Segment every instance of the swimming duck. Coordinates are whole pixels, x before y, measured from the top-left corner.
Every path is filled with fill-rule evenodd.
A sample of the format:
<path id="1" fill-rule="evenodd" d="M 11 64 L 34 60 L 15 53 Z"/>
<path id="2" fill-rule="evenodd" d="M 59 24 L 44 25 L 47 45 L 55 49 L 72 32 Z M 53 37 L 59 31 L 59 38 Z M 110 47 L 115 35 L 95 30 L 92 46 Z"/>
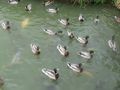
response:
<path id="1" fill-rule="evenodd" d="M 63 46 L 59 44 L 58 46 L 57 44 L 57 48 L 61 55 L 62 55 L 67 57 L 69 54 L 69 53 L 65 45 L 63 48 Z"/>
<path id="2" fill-rule="evenodd" d="M 83 45 L 87 45 L 89 36 L 84 36 L 86 37 L 76 37 L 77 42 L 78 41 Z"/>
<path id="3" fill-rule="evenodd" d="M 108 40 L 108 44 L 110 48 L 114 51 L 117 51 L 115 39 L 115 35 L 113 35 L 111 40 Z"/>
<path id="4" fill-rule="evenodd" d="M 46 6 L 48 6 L 52 4 L 53 3 L 55 2 L 52 0 L 47 0 L 49 1 L 44 1 L 43 5 Z"/>
<path id="5" fill-rule="evenodd" d="M 33 54 L 38 55 L 40 54 L 40 50 L 39 46 L 38 46 L 34 44 L 30 44 L 31 49 L 33 53 Z"/>
<path id="6" fill-rule="evenodd" d="M 74 38 L 74 34 L 71 32 L 67 31 L 68 36 L 71 40 L 72 39 Z"/>
<path id="7" fill-rule="evenodd" d="M 67 61 L 67 66 L 72 70 L 76 72 L 81 72 L 79 73 L 83 72 L 82 64 L 81 63 L 77 64 L 72 63 L 68 62 Z"/>
<path id="8" fill-rule="evenodd" d="M 84 22 L 84 18 L 82 14 L 80 14 L 78 19 L 81 23 Z"/>
<path id="9" fill-rule="evenodd" d="M 56 71 L 58 71 L 55 67 L 53 70 L 44 68 L 43 67 L 42 72 L 51 79 L 53 80 L 57 80 L 59 77 L 59 73 Z"/>
<path id="10" fill-rule="evenodd" d="M 114 16 L 114 17 L 116 21 L 116 22 L 120 23 L 120 17 Z"/>
<path id="11" fill-rule="evenodd" d="M 8 3 L 14 5 L 19 3 L 21 1 L 19 0 L 8 0 Z"/>
<path id="12" fill-rule="evenodd" d="M 77 54 L 86 59 L 91 59 L 93 56 L 94 51 L 90 50 L 91 51 L 83 51 L 77 52 Z"/>
<path id="13" fill-rule="evenodd" d="M 44 32 L 50 35 L 56 35 L 56 33 L 49 29 L 44 29 Z"/>
<path id="14" fill-rule="evenodd" d="M 29 4 L 25 6 L 25 10 L 28 11 L 30 11 L 31 13 L 32 8 L 32 4 Z"/>
<path id="15" fill-rule="evenodd" d="M 68 21 L 69 21 L 69 18 L 65 18 L 67 19 L 58 19 L 58 20 L 62 25 L 66 26 L 70 24 Z"/>
<path id="16" fill-rule="evenodd" d="M 96 16 L 95 20 L 94 18 L 94 23 L 97 23 L 95 24 L 99 23 L 100 19 L 99 21 L 99 16 Z"/>
<path id="17" fill-rule="evenodd" d="M 9 30 L 10 28 L 10 22 L 8 21 L 5 21 L 1 22 L 1 25 L 4 30 Z"/>
<path id="18" fill-rule="evenodd" d="M 59 9 L 57 8 L 53 9 L 55 8 L 49 8 L 46 10 L 50 13 L 57 13 Z"/>

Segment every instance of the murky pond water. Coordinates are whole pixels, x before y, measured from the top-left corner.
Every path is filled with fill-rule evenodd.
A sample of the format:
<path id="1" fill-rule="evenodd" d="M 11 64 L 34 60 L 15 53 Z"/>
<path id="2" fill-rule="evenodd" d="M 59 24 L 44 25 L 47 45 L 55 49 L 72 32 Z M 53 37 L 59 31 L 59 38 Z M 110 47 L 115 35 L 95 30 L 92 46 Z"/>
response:
<path id="1" fill-rule="evenodd" d="M 46 8 L 42 6 L 41 2 L 38 0 L 23 0 L 17 5 L 10 5 L 4 0 L 0 0 L 0 20 L 9 20 L 12 27 L 10 33 L 0 28 L 0 75 L 4 78 L 5 82 L 3 89 L 6 90 L 89 90 L 120 90 L 120 53 L 114 53 L 108 46 L 107 42 L 114 33 L 116 37 L 117 46 L 119 51 L 120 39 L 120 25 L 114 21 L 114 15 L 120 16 L 120 11 L 113 7 L 108 5 L 104 6 L 89 6 L 85 8 L 80 8 L 76 6 L 72 6 L 67 4 L 55 3 L 55 6 L 59 7 L 60 10 L 58 14 L 51 14 L 46 12 Z M 75 40 L 69 40 L 66 31 L 68 30 L 73 32 L 79 36 L 83 36 L 90 35 L 89 42 L 87 47 L 83 47 Z M 42 68 L 55 68 L 53 67 L 59 68 L 60 77 L 57 81 L 53 81 L 46 77 L 41 71 Z M 82 73 L 79 75 L 67 68 L 66 62 L 78 63 L 80 62 L 85 64 L 83 66 L 86 73 Z M 76 55 L 76 52 L 80 50 L 86 50 L 91 49 L 95 51 L 94 57 L 88 62 L 84 59 Z M 65 58 L 61 56 L 56 48 L 57 44 L 67 45 L 70 52 L 69 57 Z M 57 31 L 62 30 L 65 34 L 61 36 L 50 36 L 43 32 L 42 28 L 48 28 L 54 30 L 52 31 Z M 41 55 L 38 57 L 34 56 L 31 51 L 30 46 L 31 43 L 36 43 L 40 45 L 41 51 Z M 69 16 L 70 20 L 70 26 L 65 29 L 57 20 L 60 18 L 64 18 Z M 24 10 L 24 6 L 29 3 L 32 3 L 33 8 L 31 13 L 29 13 Z M 77 19 L 81 12 L 85 17 L 85 23 L 80 24 Z M 100 15 L 100 23 L 97 25 L 93 24 L 93 20 L 96 15 Z M 22 27 L 20 23 L 27 21 L 26 27 Z"/>

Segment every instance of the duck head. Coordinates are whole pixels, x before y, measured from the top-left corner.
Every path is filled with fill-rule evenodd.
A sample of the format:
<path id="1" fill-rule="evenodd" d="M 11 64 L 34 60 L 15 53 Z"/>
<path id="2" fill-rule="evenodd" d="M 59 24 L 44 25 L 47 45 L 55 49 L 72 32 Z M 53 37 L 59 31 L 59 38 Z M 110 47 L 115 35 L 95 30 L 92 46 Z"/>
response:
<path id="1" fill-rule="evenodd" d="M 66 21 L 69 21 L 69 18 L 66 18 Z"/>
<path id="2" fill-rule="evenodd" d="M 89 37 L 90 36 L 86 36 L 85 39 L 87 40 Z"/>
<path id="3" fill-rule="evenodd" d="M 89 54 L 94 54 L 94 51 L 92 50 L 88 51 L 91 53 Z"/>
<path id="4" fill-rule="evenodd" d="M 55 68 L 53 69 L 55 73 L 57 73 L 57 69 Z"/>
<path id="5" fill-rule="evenodd" d="M 99 19 L 99 16 L 96 16 L 96 19 Z"/>
<path id="6" fill-rule="evenodd" d="M 82 65 L 82 63 L 79 63 L 78 66 L 81 67 Z"/>

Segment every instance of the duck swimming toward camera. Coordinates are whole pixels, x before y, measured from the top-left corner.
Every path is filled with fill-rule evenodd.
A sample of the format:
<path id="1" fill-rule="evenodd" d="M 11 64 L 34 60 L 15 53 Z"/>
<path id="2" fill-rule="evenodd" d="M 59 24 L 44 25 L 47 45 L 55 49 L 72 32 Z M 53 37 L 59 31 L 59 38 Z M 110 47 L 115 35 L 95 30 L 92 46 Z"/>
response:
<path id="1" fill-rule="evenodd" d="M 83 51 L 77 52 L 77 54 L 86 59 L 91 59 L 93 57 L 94 51 L 90 50 L 88 51 Z"/>
<path id="2" fill-rule="evenodd" d="M 31 12 L 32 8 L 32 4 L 29 4 L 25 6 L 25 10 Z"/>
<path id="3" fill-rule="evenodd" d="M 59 74 L 57 69 L 55 67 L 53 70 L 44 68 L 43 67 L 42 72 L 51 79 L 53 80 L 57 80 L 59 78 Z"/>
<path id="4" fill-rule="evenodd" d="M 40 54 L 40 50 L 39 46 L 38 46 L 34 44 L 30 44 L 31 49 L 33 53 L 33 54 L 38 55 Z"/>
<path id="5" fill-rule="evenodd" d="M 18 4 L 20 1 L 21 0 L 8 0 L 8 3 L 14 5 Z"/>
<path id="6" fill-rule="evenodd" d="M 65 45 L 63 48 L 63 46 L 59 44 L 58 46 L 57 44 L 57 48 L 61 55 L 65 56 L 66 58 L 69 54 L 69 53 Z"/>
<path id="7" fill-rule="evenodd" d="M 108 44 L 110 48 L 114 51 L 117 51 L 115 39 L 115 35 L 113 35 L 111 40 L 108 40 Z"/>
<path id="8" fill-rule="evenodd" d="M 46 6 L 48 6 L 54 3 L 54 0 L 47 0 L 49 1 L 44 1 L 43 5 Z"/>
<path id="9" fill-rule="evenodd" d="M 120 17 L 114 16 L 116 22 L 120 23 Z"/>
<path id="10" fill-rule="evenodd" d="M 9 30 L 10 28 L 10 22 L 8 21 L 5 21 L 1 22 L 1 25 L 4 30 Z"/>
<path id="11" fill-rule="evenodd" d="M 69 18 L 65 18 L 67 19 L 58 19 L 58 20 L 62 25 L 67 26 L 71 23 L 67 22 L 69 21 Z"/>
<path id="12" fill-rule="evenodd" d="M 68 62 L 67 61 L 67 66 L 72 70 L 75 72 L 81 73 L 82 72 L 83 72 L 82 64 L 81 63 L 77 64 L 72 63 Z"/>
<path id="13" fill-rule="evenodd" d="M 72 39 L 74 38 L 74 34 L 71 32 L 67 31 L 68 36 L 71 40 Z"/>
<path id="14" fill-rule="evenodd" d="M 94 18 L 94 23 L 97 24 L 98 24 L 100 20 L 99 21 L 99 16 L 96 16 L 95 20 Z"/>
<path id="15" fill-rule="evenodd" d="M 60 10 L 57 8 L 53 9 L 55 8 L 49 8 L 48 7 L 47 12 L 52 13 L 56 13 Z"/>
<path id="16" fill-rule="evenodd" d="M 76 37 L 76 40 L 81 43 L 81 44 L 85 46 L 86 45 L 88 44 L 88 40 L 89 36 L 84 36 L 86 37 Z"/>
<path id="17" fill-rule="evenodd" d="M 84 18 L 82 14 L 80 14 L 78 19 L 81 23 L 84 22 Z"/>

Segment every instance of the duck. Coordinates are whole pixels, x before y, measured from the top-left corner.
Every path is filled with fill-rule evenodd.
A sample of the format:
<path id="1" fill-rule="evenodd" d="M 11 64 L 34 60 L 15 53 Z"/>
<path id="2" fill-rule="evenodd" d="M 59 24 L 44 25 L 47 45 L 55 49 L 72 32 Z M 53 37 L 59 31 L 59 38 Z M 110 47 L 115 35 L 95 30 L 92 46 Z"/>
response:
<path id="1" fill-rule="evenodd" d="M 59 74 L 57 69 L 56 68 L 52 69 L 54 70 L 50 69 L 43 68 L 42 70 L 42 74 L 43 73 L 51 79 L 53 80 L 57 80 L 59 78 Z"/>
<path id="2" fill-rule="evenodd" d="M 95 20 L 94 18 L 94 22 L 95 24 L 99 23 L 100 19 L 99 21 L 99 16 L 96 16 Z"/>
<path id="3" fill-rule="evenodd" d="M 57 8 L 53 9 L 55 8 L 49 8 L 46 10 L 50 13 L 56 13 L 60 10 Z"/>
<path id="4" fill-rule="evenodd" d="M 21 0 L 8 0 L 8 3 L 14 5 L 18 4 L 20 1 Z"/>
<path id="5" fill-rule="evenodd" d="M 62 25 L 67 26 L 71 23 L 67 22 L 69 21 L 69 18 L 65 18 L 67 19 L 58 19 L 58 20 Z"/>
<path id="6" fill-rule="evenodd" d="M 113 35 L 111 40 L 108 40 L 108 44 L 110 48 L 114 51 L 117 51 L 115 39 L 115 35 Z"/>
<path id="7" fill-rule="evenodd" d="M 88 50 L 90 51 L 83 51 L 77 52 L 77 54 L 86 59 L 91 59 L 93 57 L 94 51 L 92 50 Z"/>
<path id="8" fill-rule="evenodd" d="M 57 48 L 61 55 L 62 55 L 66 57 L 70 54 L 69 53 L 65 45 L 63 48 L 63 46 L 59 44 L 58 43 Z"/>
<path id="9" fill-rule="evenodd" d="M 58 34 L 49 29 L 44 29 L 44 32 L 48 34 L 49 35 L 55 35 Z"/>
<path id="10" fill-rule="evenodd" d="M 81 23 L 84 22 L 84 18 L 82 14 L 80 14 L 78 19 Z"/>
<path id="11" fill-rule="evenodd" d="M 47 0 L 49 1 L 44 1 L 43 5 L 46 6 L 48 6 L 54 3 L 54 0 Z"/>
<path id="12" fill-rule="evenodd" d="M 76 40 L 82 44 L 84 46 L 88 44 L 89 35 L 88 37 L 88 35 L 84 37 L 76 37 Z"/>
<path id="13" fill-rule="evenodd" d="M 81 73 L 82 71 L 83 73 L 82 63 L 77 64 L 73 63 L 67 62 L 67 66 L 72 70 L 75 72 Z"/>
<path id="14" fill-rule="evenodd" d="M 116 21 L 116 22 L 120 23 L 120 17 L 114 16 L 114 17 Z"/>
<path id="15" fill-rule="evenodd" d="M 5 21 L 1 22 L 1 25 L 4 30 L 9 30 L 10 28 L 10 22 L 8 21 Z"/>
<path id="16" fill-rule="evenodd" d="M 38 46 L 34 44 L 30 44 L 31 49 L 33 53 L 33 54 L 38 55 L 40 54 L 40 50 L 39 46 Z"/>
<path id="17" fill-rule="evenodd" d="M 68 31 L 67 32 L 68 36 L 71 40 L 72 39 L 75 37 L 73 33 Z"/>
<path id="18" fill-rule="evenodd" d="M 32 4 L 29 4 L 25 6 L 25 10 L 28 11 L 30 11 L 31 13 L 32 8 Z"/>

